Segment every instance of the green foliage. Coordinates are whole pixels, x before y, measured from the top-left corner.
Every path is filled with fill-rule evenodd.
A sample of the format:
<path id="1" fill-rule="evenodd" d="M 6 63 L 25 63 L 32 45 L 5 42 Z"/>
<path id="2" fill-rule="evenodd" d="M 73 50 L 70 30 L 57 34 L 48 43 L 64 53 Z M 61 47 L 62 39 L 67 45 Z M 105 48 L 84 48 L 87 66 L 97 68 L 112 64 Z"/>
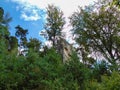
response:
<path id="1" fill-rule="evenodd" d="M 60 86 L 59 78 L 61 74 L 62 66 L 63 65 L 61 61 L 61 57 L 57 54 L 55 50 L 52 49 L 47 52 L 47 55 L 41 58 L 42 57 L 39 57 L 38 53 L 33 52 L 29 52 L 27 56 L 26 57 L 13 55 L 5 55 L 2 57 L 0 57 L 0 71 L 1 69 L 0 76 L 0 89 L 13 89 L 20 90 L 29 89 L 27 90 L 34 88 L 47 88 L 48 90 L 51 89 L 55 89 L 60 87 L 59 84 Z"/>
<path id="2" fill-rule="evenodd" d="M 114 6 L 114 5 L 118 7 L 119 9 L 120 7 L 120 1 L 118 0 L 112 0 L 111 5 Z"/>
<path id="3" fill-rule="evenodd" d="M 57 45 L 55 44 L 55 40 L 56 38 L 54 37 L 59 36 L 61 36 L 61 32 L 65 23 L 64 16 L 63 18 L 63 13 L 60 9 L 53 5 L 48 5 L 47 12 L 47 23 L 45 25 L 45 29 L 47 32 L 48 36 L 48 40 L 51 40 L 53 42 L 53 46 Z"/>
<path id="4" fill-rule="evenodd" d="M 71 59 L 71 61 L 67 64 L 69 65 L 65 65 L 66 69 L 65 67 L 66 71 L 65 70 L 66 74 L 71 75 L 72 75 L 72 77 L 73 81 L 77 82 L 77 84 L 79 88 L 80 89 L 84 90 L 84 85 L 87 79 L 89 79 L 90 71 L 87 67 L 88 66 L 86 66 L 78 60 L 80 59 L 78 58 L 76 53 L 73 53 Z M 74 90 L 75 86 L 73 89 Z"/>
<path id="5" fill-rule="evenodd" d="M 10 33 L 8 29 L 8 25 L 11 20 L 11 16 L 10 18 L 9 15 L 5 14 L 4 16 L 4 12 L 3 8 L 0 7 L 0 53 L 2 54 L 6 54 L 5 53 L 8 49 L 9 43 L 9 39 L 8 41 L 10 34 Z M 3 57 L 1 55 L 0 56 Z"/>
<path id="6" fill-rule="evenodd" d="M 12 36 L 10 36 L 9 39 L 9 50 L 11 51 L 17 48 L 18 44 L 18 41 L 16 37 Z"/>
<path id="7" fill-rule="evenodd" d="M 62 62 L 62 58 L 61 56 L 54 47 L 50 49 L 44 46 L 44 52 L 39 52 L 39 50 L 41 43 L 40 41 L 32 37 L 28 43 L 26 37 L 28 31 L 19 26 L 16 27 L 17 31 L 16 32 L 16 36 L 21 38 L 20 39 L 24 42 L 23 44 L 28 46 L 29 50 L 28 49 L 28 54 L 25 56 L 19 56 L 15 53 L 17 53 L 17 46 L 18 42 L 16 37 L 8 35 L 10 34 L 7 26 L 3 22 L 4 18 L 4 11 L 1 7 L 0 10 L 0 90 L 119 90 L 120 84 L 120 74 L 118 70 L 120 65 L 116 62 L 119 61 L 120 38 L 118 34 L 119 32 L 119 26 L 120 24 L 118 19 L 119 14 L 119 10 L 113 7 L 111 7 L 107 9 L 102 8 L 101 7 L 97 14 L 91 11 L 87 11 L 82 9 L 80 10 L 82 11 L 74 13 L 72 17 L 71 18 L 71 22 L 73 26 L 74 33 L 78 35 L 78 38 L 76 38 L 77 43 L 81 46 L 82 58 L 83 62 L 80 62 L 81 59 L 79 58 L 77 53 L 75 52 L 72 53 L 71 58 L 69 58 L 68 62 L 64 63 Z M 49 38 L 50 39 L 54 39 L 51 37 L 53 37 L 61 35 L 61 31 L 65 22 L 64 23 L 63 17 L 63 13 L 57 7 L 53 6 L 48 6 L 48 16 L 47 21 L 48 19 L 46 30 L 48 30 Z M 94 63 L 95 61 L 96 60 L 91 57 L 87 57 L 90 53 L 95 51 L 100 52 L 102 56 L 102 53 L 108 62 L 109 61 L 107 64 L 106 61 L 104 61 Z M 10 46 L 11 51 L 8 51 L 8 46 Z M 114 53 L 111 51 L 115 51 Z M 112 56 L 115 55 L 114 57 Z"/>
<path id="8" fill-rule="evenodd" d="M 12 19 L 9 14 L 9 13 L 4 14 L 4 11 L 2 7 L 0 7 L 0 24 L 1 24 L 7 27 L 9 26 L 9 22 L 13 21 L 12 20 Z"/>
<path id="9" fill-rule="evenodd" d="M 100 61 L 102 62 L 96 62 L 93 66 L 92 73 L 95 73 L 91 75 L 93 76 L 91 78 L 95 79 L 99 82 L 101 82 L 101 76 L 104 75 L 108 75 L 109 76 L 110 75 L 109 66 L 105 61 Z"/>
<path id="10" fill-rule="evenodd" d="M 4 13 L 4 11 L 2 7 L 0 7 L 0 22 L 2 22 Z"/>
<path id="11" fill-rule="evenodd" d="M 120 28 L 120 23 L 118 18 L 120 17 L 120 12 L 117 8 L 113 7 L 109 7 L 105 8 L 106 7 L 100 7 L 97 12 L 93 11 L 88 12 L 86 9 L 81 9 L 80 7 L 79 11 L 74 13 L 71 17 L 71 24 L 73 27 L 73 32 L 76 36 L 77 35 L 76 41 L 82 48 L 84 52 L 88 53 L 88 55 L 95 52 L 99 53 L 106 59 L 104 60 L 108 60 L 109 63 L 113 64 L 117 64 L 117 60 L 118 62 L 120 58 L 119 59 L 120 55 L 117 53 L 120 53 L 119 41 L 120 36 L 117 34 L 120 33 L 119 26 Z"/>
<path id="12" fill-rule="evenodd" d="M 40 66 L 41 64 L 42 63 L 40 58 L 38 54 L 36 53 L 29 52 L 29 53 L 26 58 L 22 56 L 18 56 L 17 58 L 16 54 L 11 56 L 12 55 L 4 55 L 4 57 L 2 58 L 0 58 L 1 62 L 0 60 L 1 65 L 0 63 L 1 70 L 0 75 L 0 89 L 10 89 L 20 90 L 29 89 L 27 90 L 38 87 L 39 86 L 41 82 L 41 77 L 42 79 L 41 75 L 42 75 L 40 71 L 40 67 L 44 67 L 45 66 Z"/>
<path id="13" fill-rule="evenodd" d="M 102 81 L 100 89 L 105 90 L 119 90 L 120 88 L 120 73 L 119 72 L 115 72 L 115 70 L 110 77 L 104 76 L 102 77 Z"/>
<path id="14" fill-rule="evenodd" d="M 33 49 L 33 51 L 39 52 L 40 47 L 41 43 L 38 39 L 34 38 L 30 38 L 30 40 L 27 44 L 27 46 L 29 49 Z"/>
<path id="15" fill-rule="evenodd" d="M 16 34 L 15 32 L 16 37 L 20 37 L 20 41 L 23 46 L 26 46 L 27 40 L 26 35 L 28 34 L 28 30 L 24 29 L 20 26 L 19 25 L 15 27 L 16 29 Z"/>
<path id="16" fill-rule="evenodd" d="M 42 80 L 41 81 L 42 84 L 47 86 L 49 90 L 50 87 L 51 89 L 54 88 L 58 88 L 54 86 L 54 84 L 58 84 L 54 82 L 58 82 L 55 80 L 59 80 L 59 78 L 61 74 L 60 71 L 61 73 L 62 67 L 62 63 L 61 58 L 56 52 L 54 49 L 50 49 L 44 57 L 42 58 L 41 59 L 40 67 L 41 75 Z M 59 84 L 59 82 L 57 83 Z"/>
<path id="17" fill-rule="evenodd" d="M 86 81 L 86 90 L 119 90 L 120 84 L 120 76 L 119 72 L 115 72 L 115 70 L 111 75 L 111 76 L 102 75 L 102 79 L 101 83 L 97 82 L 95 79 L 90 81 L 88 81 L 88 84 Z"/>

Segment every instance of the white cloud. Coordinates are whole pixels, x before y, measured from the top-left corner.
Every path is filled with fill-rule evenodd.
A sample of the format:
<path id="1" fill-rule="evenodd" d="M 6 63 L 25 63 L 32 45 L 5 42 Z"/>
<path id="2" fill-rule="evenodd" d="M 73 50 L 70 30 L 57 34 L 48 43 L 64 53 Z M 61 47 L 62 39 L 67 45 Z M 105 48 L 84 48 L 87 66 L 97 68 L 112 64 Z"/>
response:
<path id="1" fill-rule="evenodd" d="M 33 7 L 34 6 L 40 9 L 45 9 L 48 5 L 49 4 L 53 4 L 59 7 L 60 7 L 60 8 L 64 13 L 65 17 L 69 17 L 73 12 L 77 10 L 78 6 L 84 7 L 83 6 L 91 4 L 89 3 L 94 3 L 92 2 L 97 0 L 10 0 L 17 3 L 18 3 L 24 7 L 25 9 L 26 7 L 29 8 L 32 6 Z"/>
<path id="2" fill-rule="evenodd" d="M 85 7 L 83 6 L 88 5 L 94 2 L 94 1 L 98 1 L 96 0 L 10 0 L 17 3 L 23 8 L 23 12 L 22 13 L 21 18 L 23 18 L 23 19 L 28 21 L 29 20 L 36 20 L 40 19 L 40 14 L 37 14 L 40 12 L 36 11 L 33 10 L 37 10 L 40 9 L 45 10 L 49 3 L 50 4 L 54 4 L 54 5 L 59 7 L 64 13 L 64 15 L 66 18 L 66 20 L 67 24 L 66 24 L 64 29 L 63 31 L 65 34 L 65 38 L 72 43 L 75 41 L 72 39 L 72 36 L 70 31 L 69 22 L 68 17 L 72 15 L 72 13 L 76 11 L 78 8 L 78 6 Z M 30 15 L 26 14 L 30 12 Z"/>
<path id="3" fill-rule="evenodd" d="M 41 18 L 37 10 L 31 9 L 27 10 L 29 11 L 26 10 L 22 11 L 21 18 L 25 20 L 26 21 L 35 21 Z"/>
<path id="4" fill-rule="evenodd" d="M 40 10 L 41 9 L 36 6 L 31 4 L 28 4 L 30 3 L 25 0 L 11 0 L 11 1 L 16 3 L 19 5 L 17 6 L 16 7 L 17 12 L 19 9 L 21 13 L 20 18 L 25 20 L 26 21 L 35 21 L 40 19 L 42 15 L 41 16 Z"/>

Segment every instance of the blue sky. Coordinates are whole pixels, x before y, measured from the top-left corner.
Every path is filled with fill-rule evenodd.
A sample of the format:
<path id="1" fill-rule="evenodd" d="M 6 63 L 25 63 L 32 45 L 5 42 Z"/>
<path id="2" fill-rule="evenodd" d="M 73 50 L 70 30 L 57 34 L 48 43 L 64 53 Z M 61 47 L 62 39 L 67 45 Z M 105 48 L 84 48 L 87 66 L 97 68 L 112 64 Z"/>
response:
<path id="1" fill-rule="evenodd" d="M 5 12 L 5 13 L 9 12 L 11 17 L 12 17 L 12 22 L 10 22 L 10 29 L 11 35 L 15 35 L 15 27 L 18 25 L 22 26 L 24 29 L 28 29 L 29 35 L 28 33 L 28 38 L 32 37 L 33 38 L 38 38 L 38 39 L 43 41 L 43 39 L 44 38 L 40 37 L 39 32 L 44 29 L 45 19 L 46 15 L 45 11 L 48 4 L 53 4 L 59 7 L 60 7 L 60 8 L 64 13 L 65 18 L 66 16 L 66 22 L 67 22 L 64 28 L 65 37 L 66 39 L 71 37 L 70 28 L 68 26 L 69 22 L 68 18 L 72 13 L 78 9 L 78 6 L 85 7 L 83 6 L 91 4 L 95 1 L 98 1 L 96 0 L 83 0 L 85 1 L 81 0 L 0 0 L 0 7 L 4 7 L 3 8 Z"/>
<path id="2" fill-rule="evenodd" d="M 0 3 L 0 8 L 1 6 L 4 10 L 6 14 L 8 12 L 12 18 L 12 21 L 10 23 L 10 29 L 11 35 L 15 35 L 15 30 L 16 32 L 15 28 L 18 24 L 19 25 L 23 27 L 24 29 L 28 29 L 29 35 L 28 33 L 28 38 L 32 37 L 37 38 L 41 40 L 42 39 L 39 34 L 40 30 L 43 30 L 44 22 L 45 21 L 44 18 L 42 18 L 35 20 L 25 20 L 25 19 L 21 17 L 22 8 L 18 8 L 20 9 L 18 11 L 17 6 L 20 4 L 17 4 L 17 3 L 5 0 L 1 0 Z M 43 10 L 39 10 L 38 13 L 42 14 L 40 16 L 44 17 L 45 13 Z M 29 11 L 27 14 L 29 15 Z"/>

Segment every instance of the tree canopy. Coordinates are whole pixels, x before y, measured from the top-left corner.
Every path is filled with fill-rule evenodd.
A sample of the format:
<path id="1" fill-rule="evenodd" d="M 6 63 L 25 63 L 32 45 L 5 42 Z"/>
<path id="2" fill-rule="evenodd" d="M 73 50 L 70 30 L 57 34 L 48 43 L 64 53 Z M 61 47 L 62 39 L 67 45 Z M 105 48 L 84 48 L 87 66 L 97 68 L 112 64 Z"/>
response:
<path id="1" fill-rule="evenodd" d="M 48 38 L 48 40 L 51 40 L 53 44 L 54 47 L 55 45 L 56 38 L 58 35 L 58 37 L 62 35 L 62 32 L 61 32 L 63 29 L 63 25 L 64 27 L 65 21 L 63 16 L 63 12 L 57 7 L 53 5 L 48 5 L 47 10 L 47 22 L 45 26 L 45 30 L 47 30 Z"/>
<path id="2" fill-rule="evenodd" d="M 75 36 L 75 39 L 78 45 L 79 45 L 77 49 L 75 48 L 71 52 L 70 58 L 66 58 L 68 62 L 63 63 L 61 54 L 66 55 L 67 51 L 67 48 L 65 53 L 57 53 L 63 49 L 61 46 L 61 42 L 57 43 L 55 39 L 62 36 L 61 30 L 63 30 L 65 22 L 64 20 L 63 13 L 59 8 L 53 5 L 49 5 L 47 9 L 47 21 L 45 27 L 46 32 L 47 30 L 47 40 L 51 40 L 53 43 L 53 47 L 49 48 L 40 41 L 39 39 L 32 37 L 28 40 L 27 35 L 29 30 L 25 29 L 19 25 L 15 27 L 16 31 L 15 36 L 11 36 L 8 26 L 3 22 L 5 14 L 4 9 L 0 8 L 0 90 L 120 90 L 120 21 L 120 12 L 119 7 L 115 6 L 113 7 L 108 3 L 102 3 L 106 0 L 103 0 L 101 4 L 99 3 L 95 3 L 95 6 L 100 6 L 96 8 L 98 9 L 92 7 L 80 8 L 75 12 L 73 14 L 70 18 L 70 22 L 72 26 L 72 31 Z M 19 39 L 22 43 L 22 45 L 28 48 L 26 55 L 18 55 L 18 44 L 20 44 Z M 24 53 L 24 47 L 20 51 Z M 65 43 L 63 47 L 67 47 Z M 67 42 L 64 38 L 63 41 Z M 76 52 L 80 50 L 80 53 Z M 41 47 L 43 47 L 42 49 L 41 51 Z M 97 59 L 96 57 L 97 54 Z"/>
<path id="3" fill-rule="evenodd" d="M 114 7 L 102 7 L 97 11 L 93 11 L 89 13 L 88 11 L 81 9 L 79 9 L 79 12 L 76 12 L 72 15 L 71 20 L 71 24 L 73 27 L 73 31 L 76 36 L 76 41 L 80 46 L 82 48 L 86 51 L 84 52 L 88 52 L 89 54 L 97 52 L 101 54 L 101 56 L 103 56 L 105 60 L 112 64 L 117 64 L 120 60 L 120 49 L 119 45 L 120 35 L 119 36 L 120 30 L 120 13 L 118 8 Z M 99 58 L 100 60 L 100 57 Z"/>

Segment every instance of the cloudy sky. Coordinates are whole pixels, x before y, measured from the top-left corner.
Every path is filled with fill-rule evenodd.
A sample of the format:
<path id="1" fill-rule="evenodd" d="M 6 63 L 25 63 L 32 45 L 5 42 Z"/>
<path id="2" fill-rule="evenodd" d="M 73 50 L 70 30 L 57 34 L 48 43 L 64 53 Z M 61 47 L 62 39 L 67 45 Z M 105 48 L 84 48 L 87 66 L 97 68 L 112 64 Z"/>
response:
<path id="1" fill-rule="evenodd" d="M 11 23 L 10 24 L 10 31 L 13 36 L 15 32 L 15 31 L 14 27 L 18 25 L 21 25 L 24 29 L 28 29 L 29 31 L 29 33 L 28 38 L 33 37 L 37 38 L 41 40 L 42 40 L 42 37 L 40 37 L 39 32 L 44 29 L 44 27 L 43 29 L 46 19 L 45 20 L 46 14 L 46 8 L 48 4 L 54 4 L 54 5 L 59 7 L 64 13 L 65 18 L 66 16 L 67 23 L 68 25 L 68 19 L 67 19 L 73 12 L 77 10 L 78 6 L 85 7 L 83 6 L 91 4 L 95 1 L 98 1 L 96 0 L 0 0 L 0 7 L 4 7 L 3 8 L 5 11 L 5 13 L 8 12 L 10 13 L 10 15 L 13 19 Z M 68 38 L 70 36 L 69 31 L 68 29 L 63 30 L 65 31 L 67 36 L 65 37 Z M 67 28 L 67 25 L 66 26 Z"/>

